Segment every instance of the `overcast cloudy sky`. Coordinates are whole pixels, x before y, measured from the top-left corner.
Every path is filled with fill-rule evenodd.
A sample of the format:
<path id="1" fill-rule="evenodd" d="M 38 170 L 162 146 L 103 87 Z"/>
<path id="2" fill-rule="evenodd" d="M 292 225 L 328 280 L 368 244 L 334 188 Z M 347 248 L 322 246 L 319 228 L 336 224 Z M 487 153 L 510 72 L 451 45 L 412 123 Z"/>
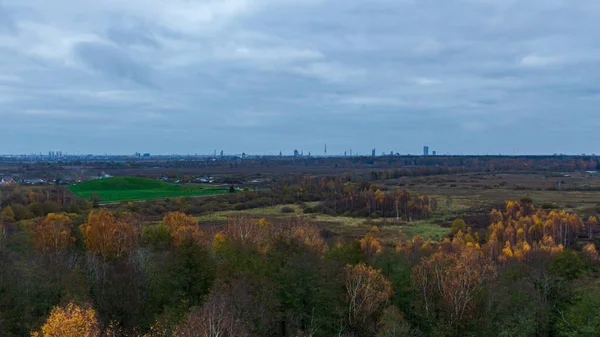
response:
<path id="1" fill-rule="evenodd" d="M 0 153 L 33 153 L 60 150 L 71 153 L 211 153 L 222 149 L 227 153 L 290 153 L 296 148 L 322 155 L 325 142 L 331 154 L 350 150 L 368 154 L 374 146 L 379 152 L 419 153 L 426 144 L 439 153 L 575 153 L 600 153 L 600 0 L 141 0 L 0 0 Z"/>

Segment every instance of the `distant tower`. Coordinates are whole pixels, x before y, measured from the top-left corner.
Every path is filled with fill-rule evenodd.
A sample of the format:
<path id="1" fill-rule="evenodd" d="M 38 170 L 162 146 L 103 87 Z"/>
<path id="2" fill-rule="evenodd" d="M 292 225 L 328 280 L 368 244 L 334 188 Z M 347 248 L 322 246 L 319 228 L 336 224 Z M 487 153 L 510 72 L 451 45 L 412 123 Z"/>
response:
<path id="1" fill-rule="evenodd" d="M 282 151 L 280 151 L 279 156 L 280 157 L 282 157 Z"/>
<path id="2" fill-rule="evenodd" d="M 298 157 L 299 156 L 299 152 L 296 148 L 294 151 L 294 157 Z"/>
<path id="3" fill-rule="evenodd" d="M 327 144 L 325 144 L 324 151 L 325 156 L 327 153 Z"/>
<path id="4" fill-rule="evenodd" d="M 344 152 L 344 157 L 348 156 L 347 155 L 347 151 Z"/>
<path id="5" fill-rule="evenodd" d="M 374 147 L 372 150 L 372 157 L 375 157 L 376 155 L 376 150 Z"/>
<path id="6" fill-rule="evenodd" d="M 223 150 L 221 150 L 220 153 L 220 157 L 223 158 L 224 156 Z"/>
<path id="7" fill-rule="evenodd" d="M 429 154 L 429 148 L 428 146 L 424 146 L 423 149 L 423 154 L 424 156 L 428 156 Z"/>
<path id="8" fill-rule="evenodd" d="M 435 151 L 433 151 L 432 154 L 434 156 L 436 156 L 437 152 Z"/>

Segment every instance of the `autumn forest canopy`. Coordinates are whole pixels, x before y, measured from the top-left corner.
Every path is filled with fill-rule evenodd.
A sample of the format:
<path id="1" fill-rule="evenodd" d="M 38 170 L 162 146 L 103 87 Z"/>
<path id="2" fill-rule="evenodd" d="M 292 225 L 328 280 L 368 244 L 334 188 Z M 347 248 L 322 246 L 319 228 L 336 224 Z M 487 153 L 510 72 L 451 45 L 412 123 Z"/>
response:
<path id="1" fill-rule="evenodd" d="M 218 195 L 198 197 L 183 195 L 138 202 L 131 200 L 103 204 L 89 195 L 80 197 L 61 184 L 37 186 L 14 185 L 0 188 L 0 336 L 133 336 L 137 337 L 242 336 L 597 336 L 600 331 L 600 256 L 598 252 L 600 197 L 594 187 L 600 182 L 590 170 L 592 159 L 573 162 L 568 175 L 548 168 L 566 165 L 563 159 L 513 162 L 468 159 L 443 166 L 417 166 L 413 168 L 358 168 L 340 173 L 336 167 L 319 174 L 278 172 L 259 176 L 238 175 L 227 166 L 213 175 L 225 189 Z M 193 171 L 178 177 L 177 188 L 196 189 Z M 148 183 L 165 186 L 158 178 L 146 175 Z M 92 183 L 98 192 L 110 181 Z"/>

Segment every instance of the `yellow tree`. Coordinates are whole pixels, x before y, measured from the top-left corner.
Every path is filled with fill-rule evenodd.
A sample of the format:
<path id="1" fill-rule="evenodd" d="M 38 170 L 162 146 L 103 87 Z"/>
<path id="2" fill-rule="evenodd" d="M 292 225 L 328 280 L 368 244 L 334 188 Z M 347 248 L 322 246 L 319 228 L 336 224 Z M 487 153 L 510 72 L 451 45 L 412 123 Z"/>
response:
<path id="1" fill-rule="evenodd" d="M 73 303 L 69 303 L 66 307 L 55 307 L 51 312 L 45 323 L 40 330 L 31 334 L 32 337 L 96 337 L 100 335 L 96 314 L 94 310 L 90 308 L 83 308 Z"/>
<path id="2" fill-rule="evenodd" d="M 11 222 L 15 221 L 15 216 L 14 212 L 11 207 L 12 206 L 5 206 L 0 213 L 0 221 L 7 221 Z"/>
<path id="3" fill-rule="evenodd" d="M 180 246 L 186 243 L 197 243 L 201 242 L 203 237 L 198 225 L 198 223 L 193 216 L 189 216 L 181 212 L 169 212 L 163 217 L 163 221 L 169 228 L 172 241 L 175 246 Z"/>
<path id="4" fill-rule="evenodd" d="M 393 294 L 393 290 L 390 282 L 382 275 L 380 271 L 361 263 L 355 266 L 347 265 L 345 275 L 346 301 L 348 308 L 348 322 L 351 327 L 355 328 L 363 324 L 375 314 L 382 311 Z"/>
<path id="5" fill-rule="evenodd" d="M 42 219 L 40 219 L 35 231 L 34 236 L 35 245 L 37 249 L 45 253 L 62 251 L 68 247 L 75 239 L 72 235 L 72 221 L 67 215 L 51 213 Z"/>
<path id="6" fill-rule="evenodd" d="M 373 226 L 369 232 L 360 240 L 360 245 L 367 258 L 367 259 L 371 260 L 377 253 L 381 252 L 383 245 L 377 234 L 379 230 L 378 230 L 377 226 Z"/>
<path id="7" fill-rule="evenodd" d="M 599 261 L 600 259 L 600 257 L 593 242 L 588 244 L 583 247 L 583 252 L 593 261 Z"/>
<path id="8" fill-rule="evenodd" d="M 105 259 L 118 258 L 126 255 L 136 244 L 139 238 L 140 232 L 139 223 L 131 218 L 118 219 L 112 214 L 104 209 L 90 212 L 87 221 L 80 226 L 86 248 L 92 252 L 99 255 Z"/>
<path id="9" fill-rule="evenodd" d="M 283 235 L 287 235 L 289 239 L 303 245 L 312 250 L 316 252 L 321 254 L 325 253 L 328 247 L 321 235 L 318 227 L 310 223 L 305 221 L 302 217 L 296 217 L 290 224 L 287 231 L 288 232 Z"/>
<path id="10" fill-rule="evenodd" d="M 587 221 L 588 233 L 589 240 L 593 238 L 593 234 L 597 226 L 597 218 L 594 216 L 590 216 Z"/>

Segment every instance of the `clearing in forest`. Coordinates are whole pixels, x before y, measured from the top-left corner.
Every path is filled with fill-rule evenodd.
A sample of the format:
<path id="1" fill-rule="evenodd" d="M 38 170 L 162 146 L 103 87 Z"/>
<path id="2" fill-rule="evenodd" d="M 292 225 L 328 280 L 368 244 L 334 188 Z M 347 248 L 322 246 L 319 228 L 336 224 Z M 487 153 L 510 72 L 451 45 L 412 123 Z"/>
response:
<path id="1" fill-rule="evenodd" d="M 111 202 L 144 200 L 148 200 L 166 198 L 172 198 L 184 196 L 199 196 L 220 194 L 229 192 L 226 188 L 216 186 L 195 184 L 191 185 L 176 185 L 153 179 L 133 177 L 110 177 L 112 178 L 101 179 L 83 182 L 69 187 L 72 192 L 81 197 L 88 199 L 92 195 L 97 195 L 103 203 Z"/>

